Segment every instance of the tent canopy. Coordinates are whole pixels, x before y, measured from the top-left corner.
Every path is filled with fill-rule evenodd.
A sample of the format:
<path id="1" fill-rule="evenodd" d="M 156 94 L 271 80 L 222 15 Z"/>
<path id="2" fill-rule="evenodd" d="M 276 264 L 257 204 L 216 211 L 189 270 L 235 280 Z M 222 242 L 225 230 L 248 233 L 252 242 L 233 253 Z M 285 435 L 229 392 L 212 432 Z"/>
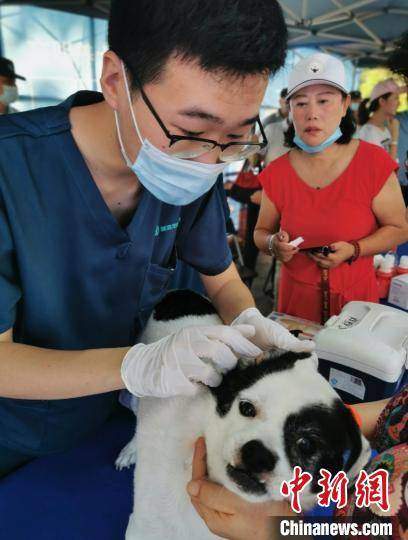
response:
<path id="1" fill-rule="evenodd" d="M 301 47 L 316 47 L 325 52 L 339 54 L 350 59 L 358 66 L 373 66 L 383 64 L 396 39 L 408 28 L 408 0 L 280 0 L 289 29 L 289 44 L 290 48 Z M 7 5 L 33 4 L 44 8 L 57 9 L 90 16 L 106 18 L 109 13 L 110 0 L 7 0 L 0 3 Z"/>
<path id="2" fill-rule="evenodd" d="M 352 60 L 358 66 L 373 66 L 383 64 L 395 41 L 402 33 L 408 29 L 408 0 L 281 0 L 280 3 L 284 11 L 289 29 L 289 47 L 311 46 L 316 47 L 325 52 L 339 54 Z"/>

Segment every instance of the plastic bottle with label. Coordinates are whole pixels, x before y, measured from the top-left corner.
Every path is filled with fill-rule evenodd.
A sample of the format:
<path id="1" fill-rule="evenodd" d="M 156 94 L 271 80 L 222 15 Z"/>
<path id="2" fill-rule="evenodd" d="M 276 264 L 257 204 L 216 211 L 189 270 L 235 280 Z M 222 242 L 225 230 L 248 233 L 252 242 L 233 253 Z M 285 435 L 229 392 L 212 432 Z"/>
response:
<path id="1" fill-rule="evenodd" d="M 376 276 L 379 289 L 379 295 L 380 299 L 384 299 L 388 297 L 392 277 L 396 274 L 395 263 L 395 255 L 392 253 L 388 253 L 384 258 L 380 266 L 376 272 Z"/>
<path id="2" fill-rule="evenodd" d="M 408 273 L 408 255 L 402 255 L 400 259 L 399 264 L 396 269 L 396 271 L 397 275 L 406 274 Z"/>

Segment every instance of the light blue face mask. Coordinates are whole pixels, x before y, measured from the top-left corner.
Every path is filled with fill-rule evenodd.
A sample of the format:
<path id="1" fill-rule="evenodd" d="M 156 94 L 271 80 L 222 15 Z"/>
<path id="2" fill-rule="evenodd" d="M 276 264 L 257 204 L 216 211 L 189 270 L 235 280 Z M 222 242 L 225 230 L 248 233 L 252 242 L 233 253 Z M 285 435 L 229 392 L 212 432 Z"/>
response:
<path id="1" fill-rule="evenodd" d="M 350 105 L 350 109 L 355 112 L 358 111 L 360 104 L 357 102 L 351 102 Z"/>
<path id="2" fill-rule="evenodd" d="M 215 184 L 219 175 L 226 167 L 228 163 L 209 164 L 173 157 L 163 152 L 154 146 L 146 139 L 142 138 L 134 113 L 125 69 L 122 62 L 122 68 L 124 76 L 127 95 L 133 123 L 138 137 L 142 144 L 134 164 L 129 158 L 123 145 L 117 112 L 115 110 L 115 118 L 119 142 L 123 157 L 127 165 L 136 175 L 144 187 L 157 198 L 165 203 L 177 206 L 183 206 L 189 204 L 209 191 Z"/>
<path id="3" fill-rule="evenodd" d="M 18 91 L 16 86 L 12 86 L 3 84 L 3 92 L 0 96 L 0 102 L 5 105 L 7 106 L 16 101 L 17 101 L 18 97 Z"/>
<path id="4" fill-rule="evenodd" d="M 331 135 L 324 141 L 318 145 L 314 146 L 311 146 L 307 144 L 295 133 L 294 142 L 295 144 L 304 151 L 311 154 L 321 152 L 330 146 L 338 140 L 342 135 L 342 133 L 339 126 L 338 126 L 332 135 Z"/>

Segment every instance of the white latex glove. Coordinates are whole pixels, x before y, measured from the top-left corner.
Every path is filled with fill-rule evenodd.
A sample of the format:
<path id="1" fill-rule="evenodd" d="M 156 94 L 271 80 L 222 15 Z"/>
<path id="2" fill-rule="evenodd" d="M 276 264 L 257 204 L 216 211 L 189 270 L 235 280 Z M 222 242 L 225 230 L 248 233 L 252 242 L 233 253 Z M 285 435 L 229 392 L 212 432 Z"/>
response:
<path id="1" fill-rule="evenodd" d="M 240 325 L 247 324 L 253 326 L 256 332 L 251 341 L 264 351 L 270 350 L 271 348 L 275 347 L 296 352 L 309 352 L 315 350 L 315 342 L 308 340 L 300 340 L 294 336 L 285 328 L 281 325 L 263 316 L 257 308 L 254 307 L 244 310 L 230 325 L 235 328 Z"/>
<path id="2" fill-rule="evenodd" d="M 138 344 L 132 347 L 125 356 L 121 368 L 121 375 L 127 389 L 133 394 L 140 397 L 146 396 L 165 397 L 180 395 L 193 395 L 197 390 L 196 382 L 201 382 L 209 386 L 218 386 L 221 381 L 221 374 L 235 367 L 238 357 L 254 358 L 263 352 L 246 338 L 255 336 L 255 329 L 247 325 L 237 325 L 233 328 L 221 325 L 203 326 L 187 327 L 154 343 L 148 344 Z"/>

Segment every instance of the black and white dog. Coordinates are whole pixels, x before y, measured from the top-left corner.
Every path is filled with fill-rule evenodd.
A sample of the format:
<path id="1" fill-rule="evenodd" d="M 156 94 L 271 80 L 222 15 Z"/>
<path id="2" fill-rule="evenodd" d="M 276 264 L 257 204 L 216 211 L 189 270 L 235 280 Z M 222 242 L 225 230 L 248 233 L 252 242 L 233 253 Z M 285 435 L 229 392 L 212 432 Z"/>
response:
<path id="1" fill-rule="evenodd" d="M 143 398 L 139 400 L 137 414 L 137 432 L 129 444 L 124 448 L 117 461 L 119 468 L 136 462 L 134 504 L 126 535 L 126 540 L 210 540 L 216 538 L 207 528 L 192 506 L 186 491 L 186 485 L 190 479 L 193 447 L 197 437 L 205 435 L 209 477 L 250 502 L 281 500 L 280 487 L 282 482 L 292 479 L 295 464 L 312 474 L 314 479 L 301 494 L 302 509 L 310 509 L 316 502 L 316 494 L 320 489 L 317 484 L 320 469 L 325 468 L 334 474 L 344 469 L 352 480 L 368 461 L 370 454 L 369 444 L 362 435 L 352 415 L 329 384 L 317 371 L 317 357 L 309 353 L 274 352 L 259 363 L 247 366 L 239 365 L 224 376 L 221 385 L 212 389 L 199 384 L 195 397 Z M 143 343 L 155 341 L 186 326 L 222 323 L 208 299 L 189 291 L 175 291 L 169 293 L 156 308 L 149 321 L 142 338 Z"/>

